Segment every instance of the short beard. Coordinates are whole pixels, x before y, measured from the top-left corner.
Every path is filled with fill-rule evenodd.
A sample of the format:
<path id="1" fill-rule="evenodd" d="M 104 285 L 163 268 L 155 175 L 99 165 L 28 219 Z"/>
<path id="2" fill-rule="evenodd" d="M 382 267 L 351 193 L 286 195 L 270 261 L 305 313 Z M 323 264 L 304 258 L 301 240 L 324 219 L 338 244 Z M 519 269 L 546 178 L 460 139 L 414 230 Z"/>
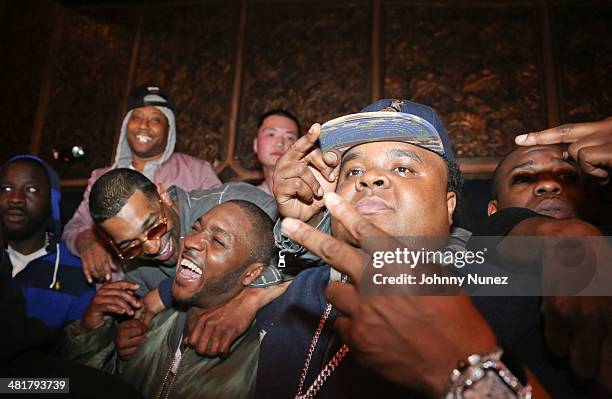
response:
<path id="1" fill-rule="evenodd" d="M 12 229 L 5 226 L 4 227 L 4 223 L 0 223 L 4 237 L 3 237 L 5 242 L 18 242 L 26 240 L 32 238 L 42 227 L 44 232 L 46 230 L 48 218 L 46 217 L 37 217 L 39 218 L 30 219 L 20 228 L 16 229 Z"/>
<path id="2" fill-rule="evenodd" d="M 236 286 L 248 264 L 248 262 L 223 276 L 207 281 L 202 290 L 195 294 L 190 298 L 184 301 L 184 303 L 191 306 L 204 307 L 211 298 L 224 297 Z"/>

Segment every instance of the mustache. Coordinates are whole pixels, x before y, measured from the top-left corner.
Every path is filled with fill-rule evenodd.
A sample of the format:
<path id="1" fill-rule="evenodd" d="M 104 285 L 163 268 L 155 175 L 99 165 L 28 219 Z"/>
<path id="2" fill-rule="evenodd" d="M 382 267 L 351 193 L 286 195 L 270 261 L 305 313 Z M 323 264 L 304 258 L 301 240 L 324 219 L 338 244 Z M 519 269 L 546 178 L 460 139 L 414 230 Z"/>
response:
<path id="1" fill-rule="evenodd" d="M 25 213 L 25 207 L 23 206 L 17 206 L 13 205 L 6 208 L 6 209 L 1 213 L 6 214 L 12 211 L 17 211 L 23 213 Z"/>

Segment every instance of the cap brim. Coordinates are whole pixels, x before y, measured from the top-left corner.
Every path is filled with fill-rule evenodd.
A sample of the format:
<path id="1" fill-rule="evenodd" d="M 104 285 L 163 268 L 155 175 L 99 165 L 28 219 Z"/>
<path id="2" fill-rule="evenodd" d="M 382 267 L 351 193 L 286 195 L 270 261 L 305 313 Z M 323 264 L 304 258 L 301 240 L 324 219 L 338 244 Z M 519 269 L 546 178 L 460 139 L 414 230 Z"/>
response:
<path id="1" fill-rule="evenodd" d="M 381 111 L 377 112 L 367 112 L 348 115 L 331 120 L 322 125 L 319 139 L 321 151 L 327 151 L 333 149 L 343 152 L 357 145 L 371 142 L 388 141 L 397 141 L 404 142 L 422 147 L 443 156 L 445 153 L 441 138 L 433 125 L 424 119 L 412 114 L 401 113 L 397 112 Z"/>

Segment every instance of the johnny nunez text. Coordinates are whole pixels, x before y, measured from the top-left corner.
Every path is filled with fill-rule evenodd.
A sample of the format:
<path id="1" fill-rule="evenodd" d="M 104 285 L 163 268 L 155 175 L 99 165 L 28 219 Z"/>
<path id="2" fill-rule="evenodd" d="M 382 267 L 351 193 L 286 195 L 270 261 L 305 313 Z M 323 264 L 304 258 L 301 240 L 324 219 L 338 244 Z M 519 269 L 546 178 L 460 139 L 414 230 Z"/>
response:
<path id="1" fill-rule="evenodd" d="M 404 273 L 393 276 L 386 276 L 379 273 L 373 275 L 373 283 L 377 285 L 454 285 L 463 286 L 464 283 L 478 285 L 508 285 L 508 276 L 480 276 L 477 274 L 469 274 L 467 276 L 443 276 L 435 274 L 431 275 L 422 274 L 416 275 Z"/>

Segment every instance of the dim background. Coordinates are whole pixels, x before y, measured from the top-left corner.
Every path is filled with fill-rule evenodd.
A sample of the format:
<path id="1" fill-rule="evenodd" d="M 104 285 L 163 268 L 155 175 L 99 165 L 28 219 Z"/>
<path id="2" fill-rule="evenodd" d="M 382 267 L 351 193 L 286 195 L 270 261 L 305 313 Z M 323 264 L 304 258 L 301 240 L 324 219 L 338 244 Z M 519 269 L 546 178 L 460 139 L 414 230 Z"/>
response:
<path id="1" fill-rule="evenodd" d="M 251 146 L 260 112 L 283 106 L 297 115 L 305 131 L 311 124 L 356 111 L 379 98 L 405 98 L 432 106 L 444 121 L 468 182 L 467 188 L 475 202 L 486 201 L 490 174 L 500 156 L 511 148 L 514 135 L 567 122 L 598 120 L 612 115 L 612 2 L 575 1 L 320 1 L 22 1 L 0 0 L 1 101 L 0 120 L 2 135 L 1 162 L 18 153 L 32 153 L 41 156 L 57 170 L 64 186 L 66 219 L 78 203 L 91 170 L 112 163 L 128 93 L 134 86 L 155 82 L 171 94 L 176 108 L 178 134 L 176 150 L 209 160 L 223 181 L 260 179 L 261 175 Z M 84 147 L 85 158 L 67 162 L 53 160 L 52 149 L 66 150 L 75 145 Z"/>

